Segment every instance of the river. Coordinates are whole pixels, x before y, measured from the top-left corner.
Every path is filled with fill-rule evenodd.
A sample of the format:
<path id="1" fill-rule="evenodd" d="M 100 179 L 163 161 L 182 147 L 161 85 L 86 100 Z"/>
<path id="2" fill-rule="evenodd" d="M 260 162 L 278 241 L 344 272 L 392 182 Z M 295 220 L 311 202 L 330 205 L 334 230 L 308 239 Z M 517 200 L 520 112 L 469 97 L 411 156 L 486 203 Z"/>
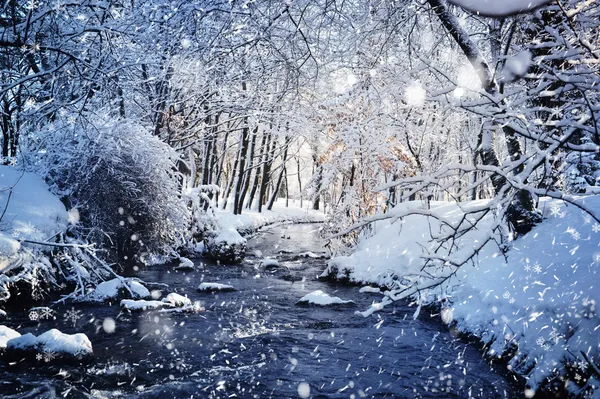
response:
<path id="1" fill-rule="evenodd" d="M 206 310 L 198 313 L 164 315 L 154 312 L 130 313 L 121 311 L 118 304 L 70 304 L 57 308 L 57 319 L 30 321 L 26 312 L 12 312 L 4 324 L 21 332 L 40 333 L 55 327 L 66 333 L 84 332 L 92 340 L 95 356 L 89 364 L 77 366 L 46 363 L 9 365 L 0 360 L 0 393 L 6 398 L 286 398 L 302 397 L 323 398 L 486 398 L 517 397 L 518 387 L 486 361 L 476 348 L 452 336 L 438 318 L 422 313 L 417 320 L 412 319 L 415 309 L 406 303 L 395 303 L 367 318 L 353 314 L 357 310 L 364 310 L 381 295 L 360 293 L 358 287 L 320 281 L 316 278 L 326 266 L 326 260 L 300 257 L 303 252 L 325 253 L 318 235 L 319 224 L 300 224 L 265 228 L 249 241 L 249 255 L 242 265 L 220 265 L 201 259 L 194 260 L 199 269 L 191 272 L 175 271 L 167 265 L 146 268 L 135 273 L 143 281 L 168 283 L 168 292 L 177 292 L 201 303 Z M 296 306 L 296 300 L 316 289 L 356 302 L 353 306 L 326 307 Z M 197 293 L 196 288 L 202 281 L 231 284 L 237 291 L 217 294 Z M 284 267 L 269 271 L 259 266 L 260 258 L 276 257 Z M 102 326 L 106 317 L 116 320 L 116 331 L 108 334 Z M 82 317 L 63 317 L 68 314 Z"/>

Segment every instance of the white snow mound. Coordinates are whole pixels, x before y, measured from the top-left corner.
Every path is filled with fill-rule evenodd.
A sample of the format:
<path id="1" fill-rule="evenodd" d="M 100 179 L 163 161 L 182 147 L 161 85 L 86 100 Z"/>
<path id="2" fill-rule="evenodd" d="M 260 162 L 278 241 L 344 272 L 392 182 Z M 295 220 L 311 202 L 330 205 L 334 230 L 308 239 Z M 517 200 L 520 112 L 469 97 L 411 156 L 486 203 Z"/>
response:
<path id="1" fill-rule="evenodd" d="M 260 266 L 265 267 L 276 267 L 280 266 L 279 261 L 275 259 L 267 258 L 266 258 L 262 260 L 261 259 Z"/>
<path id="2" fill-rule="evenodd" d="M 12 339 L 15 338 L 19 337 L 22 335 L 20 333 L 10 328 L 3 325 L 0 325 L 0 349 L 5 349 L 7 346 L 7 342 Z"/>
<path id="3" fill-rule="evenodd" d="M 46 353 L 51 352 L 57 354 L 76 356 L 88 356 L 93 355 L 93 351 L 91 342 L 87 336 L 83 333 L 71 334 L 65 334 L 56 329 L 52 329 L 36 337 L 30 333 L 11 339 L 7 343 L 7 349 L 11 349 L 32 350 Z"/>
<path id="4" fill-rule="evenodd" d="M 361 293 L 381 293 L 381 289 L 377 287 L 368 286 L 364 286 L 358 291 Z"/>
<path id="5" fill-rule="evenodd" d="M 131 292 L 133 298 L 149 298 L 151 295 L 148 289 L 138 282 L 134 280 L 126 278 L 116 278 L 111 280 L 101 283 L 91 292 L 87 295 L 86 300 L 97 302 L 101 302 L 116 298 L 118 297 L 120 290 L 123 290 L 129 294 Z"/>
<path id="6" fill-rule="evenodd" d="M 194 267 L 194 262 L 189 259 L 184 257 L 180 257 L 179 259 L 180 261 L 179 265 L 175 268 L 180 269 L 193 269 Z"/>
<path id="7" fill-rule="evenodd" d="M 167 307 L 171 307 L 174 306 L 170 303 L 161 301 L 153 300 L 135 300 L 125 299 L 120 301 L 120 306 L 127 310 L 133 311 L 152 310 L 159 309 Z"/>
<path id="8" fill-rule="evenodd" d="M 179 294 L 175 293 L 171 293 L 166 296 L 166 298 L 162 299 L 162 303 L 163 302 L 176 306 L 181 307 L 186 306 L 190 306 L 192 305 L 192 301 L 188 298 Z"/>
<path id="9" fill-rule="evenodd" d="M 344 300 L 338 297 L 331 296 L 327 294 L 320 290 L 316 290 L 306 295 L 298 300 L 297 304 L 311 304 L 323 306 L 342 304 L 348 304 L 355 303 L 351 300 Z"/>
<path id="10" fill-rule="evenodd" d="M 203 292 L 225 291 L 235 291 L 234 287 L 230 285 L 217 283 L 201 283 L 196 291 Z"/>

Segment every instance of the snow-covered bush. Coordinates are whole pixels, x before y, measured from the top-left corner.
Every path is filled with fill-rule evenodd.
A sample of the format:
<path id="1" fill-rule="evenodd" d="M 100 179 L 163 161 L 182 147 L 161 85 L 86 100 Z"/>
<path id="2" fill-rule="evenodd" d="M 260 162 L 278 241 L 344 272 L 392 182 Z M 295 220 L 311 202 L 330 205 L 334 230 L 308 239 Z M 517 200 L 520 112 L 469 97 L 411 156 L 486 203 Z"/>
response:
<path id="1" fill-rule="evenodd" d="M 209 255 L 213 258 L 221 262 L 228 263 L 239 263 L 244 259 L 247 247 L 247 240 L 240 235 L 233 227 L 229 229 L 222 229 L 217 235 L 208 237 L 206 240 L 206 248 Z"/>
<path id="2" fill-rule="evenodd" d="M 36 147 L 37 151 L 29 153 L 30 165 L 36 165 L 36 171 L 46 177 L 71 208 L 77 208 L 83 227 L 81 237 L 109 250 L 110 258 L 119 262 L 135 261 L 142 253 L 168 253 L 185 243 L 190 222 L 190 211 L 182 197 L 176 163 L 179 155 L 170 147 L 142 126 L 132 123 L 120 122 L 96 123 L 84 126 L 65 126 L 37 134 L 37 141 L 30 140 L 28 144 Z"/>

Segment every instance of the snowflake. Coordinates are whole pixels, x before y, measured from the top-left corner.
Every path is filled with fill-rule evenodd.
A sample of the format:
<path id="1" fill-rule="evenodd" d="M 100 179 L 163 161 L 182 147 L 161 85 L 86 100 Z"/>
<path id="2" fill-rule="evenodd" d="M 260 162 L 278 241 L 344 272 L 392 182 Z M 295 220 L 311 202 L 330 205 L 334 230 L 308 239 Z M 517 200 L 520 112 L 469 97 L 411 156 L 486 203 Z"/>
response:
<path id="1" fill-rule="evenodd" d="M 592 226 L 592 230 L 595 234 L 596 233 L 600 232 L 600 223 L 596 223 Z"/>
<path id="2" fill-rule="evenodd" d="M 510 298 L 510 294 L 507 290 L 503 295 L 503 298 L 508 299 Z"/>
<path id="3" fill-rule="evenodd" d="M 43 355 L 41 353 L 37 353 L 39 354 L 36 354 L 36 359 L 37 361 L 41 361 L 43 359 Z"/>
<path id="4" fill-rule="evenodd" d="M 45 307 L 39 310 L 39 318 L 44 319 L 50 319 L 54 317 L 53 310 L 49 308 Z"/>
<path id="5" fill-rule="evenodd" d="M 535 273 L 540 274 L 542 271 L 542 269 L 540 265 L 539 264 L 535 264 L 537 265 L 534 265 L 533 270 Z"/>
<path id="6" fill-rule="evenodd" d="M 39 314 L 35 311 L 33 311 L 29 313 L 29 316 L 30 320 L 35 321 L 39 320 Z"/>
<path id="7" fill-rule="evenodd" d="M 515 303 L 515 298 L 513 297 L 511 297 L 509 301 L 510 305 L 511 304 Z"/>
<path id="8" fill-rule="evenodd" d="M 531 271 L 531 266 L 528 264 L 524 266 L 524 270 L 527 272 Z"/>
<path id="9" fill-rule="evenodd" d="M 579 382 L 580 381 L 582 377 L 578 374 L 575 374 L 574 379 Z"/>
<path id="10" fill-rule="evenodd" d="M 75 310 L 73 306 L 72 309 L 67 311 L 64 316 L 65 321 L 69 321 L 73 322 L 73 326 L 75 326 L 78 320 L 83 317 L 83 316 L 79 310 Z"/>
<path id="11" fill-rule="evenodd" d="M 55 359 L 57 355 L 53 352 L 51 351 L 47 351 L 49 352 L 45 352 L 43 357 L 45 362 L 48 363 Z"/>
<path id="12" fill-rule="evenodd" d="M 557 204 L 553 204 L 551 207 L 551 215 L 557 217 L 555 216 L 560 216 L 561 213 L 560 208 Z"/>
<path id="13" fill-rule="evenodd" d="M 576 229 L 569 227 L 567 230 L 567 231 L 575 241 L 577 241 L 581 238 L 580 235 L 580 234 Z"/>
<path id="14" fill-rule="evenodd" d="M 545 339 L 541 337 L 538 337 L 536 340 L 536 344 L 540 346 L 544 346 L 545 344 Z"/>

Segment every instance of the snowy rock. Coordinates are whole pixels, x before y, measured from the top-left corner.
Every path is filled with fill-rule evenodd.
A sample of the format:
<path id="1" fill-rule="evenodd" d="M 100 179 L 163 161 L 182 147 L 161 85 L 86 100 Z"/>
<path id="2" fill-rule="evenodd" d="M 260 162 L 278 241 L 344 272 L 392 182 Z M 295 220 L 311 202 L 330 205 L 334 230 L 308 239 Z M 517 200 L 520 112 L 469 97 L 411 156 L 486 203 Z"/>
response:
<path id="1" fill-rule="evenodd" d="M 81 333 L 73 334 L 65 334 L 56 329 L 52 329 L 36 337 L 30 333 L 10 339 L 7 343 L 7 356 L 13 359 L 36 356 L 38 360 L 42 358 L 47 362 L 60 359 L 65 360 L 79 360 L 93 356 L 93 351 L 91 342 L 87 336 Z"/>
<path id="2" fill-rule="evenodd" d="M 350 300 L 344 300 L 338 297 L 334 297 L 327 294 L 320 290 L 316 290 L 306 295 L 297 301 L 297 305 L 307 304 L 311 304 L 320 306 L 339 305 L 350 304 L 354 304 L 354 302 Z"/>
<path id="3" fill-rule="evenodd" d="M 161 301 L 153 300 L 137 300 L 125 299 L 120 301 L 120 305 L 122 308 L 131 311 L 140 311 L 160 309 L 162 308 L 175 306 L 170 303 Z"/>
<path id="4" fill-rule="evenodd" d="M 217 236 L 207 239 L 206 246 L 207 251 L 210 257 L 224 263 L 238 263 L 242 261 L 245 255 L 247 246 L 247 241 L 233 228 L 221 230 Z"/>
<path id="5" fill-rule="evenodd" d="M 216 283 L 201 283 L 197 289 L 198 292 L 228 292 L 235 291 L 235 288 L 233 286 L 224 284 Z"/>
<path id="6" fill-rule="evenodd" d="M 280 264 L 278 260 L 269 258 L 262 259 L 259 265 L 261 268 L 268 269 L 275 269 L 280 267 Z"/>
<path id="7" fill-rule="evenodd" d="M 14 338 L 20 337 L 22 335 L 21 334 L 14 330 L 10 328 L 3 325 L 0 325 L 0 350 L 5 349 L 6 349 L 8 341 Z"/>
<path id="8" fill-rule="evenodd" d="M 180 261 L 179 265 L 175 267 L 175 270 L 194 270 L 194 262 L 189 259 L 184 257 L 180 257 L 179 259 Z"/>
<path id="9" fill-rule="evenodd" d="M 4 310 L 0 309 L 0 319 L 2 319 L 6 318 L 7 314 Z"/>
<path id="10" fill-rule="evenodd" d="M 380 288 L 377 287 L 365 286 L 358 291 L 361 293 L 381 293 L 381 292 Z"/>
<path id="11" fill-rule="evenodd" d="M 102 302 L 118 298 L 131 298 L 135 299 L 140 298 L 147 298 L 151 296 L 149 290 L 137 281 L 127 278 L 116 278 L 99 284 L 91 293 L 87 294 L 83 301 Z"/>
<path id="12" fill-rule="evenodd" d="M 159 310 L 161 312 L 198 312 L 204 310 L 198 303 L 194 303 L 188 298 L 175 293 L 171 293 L 160 301 L 156 300 L 133 300 L 125 299 L 120 302 L 120 306 L 124 309 L 131 311 Z"/>
<path id="13" fill-rule="evenodd" d="M 192 301 L 188 298 L 184 296 L 180 295 L 176 293 L 171 293 L 166 296 L 166 298 L 162 299 L 162 302 L 168 303 L 172 305 L 173 306 L 183 307 L 184 306 L 190 306 L 192 305 Z"/>

